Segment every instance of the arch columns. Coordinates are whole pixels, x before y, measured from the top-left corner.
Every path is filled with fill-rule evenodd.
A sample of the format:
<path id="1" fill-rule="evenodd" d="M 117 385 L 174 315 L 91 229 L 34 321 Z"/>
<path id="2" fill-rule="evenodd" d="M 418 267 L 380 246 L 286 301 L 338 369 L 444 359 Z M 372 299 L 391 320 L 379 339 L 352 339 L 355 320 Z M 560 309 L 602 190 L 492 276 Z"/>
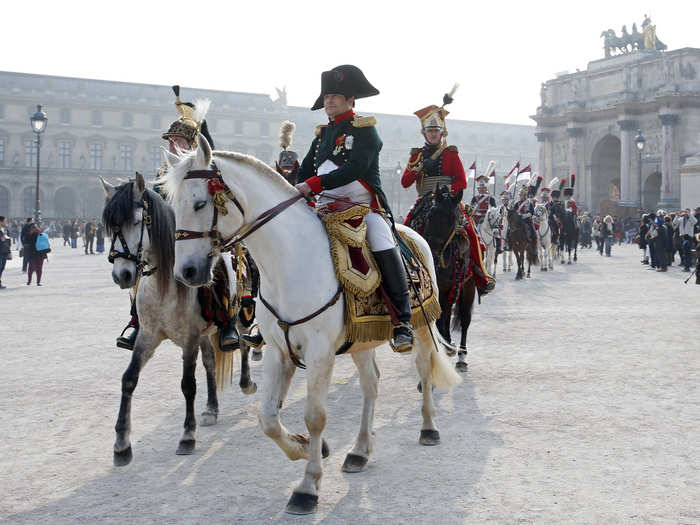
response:
<path id="1" fill-rule="evenodd" d="M 674 113 L 660 113 L 659 116 L 662 126 L 662 169 L 661 198 L 659 205 L 663 207 L 667 207 L 676 208 L 680 206 L 680 177 L 674 177 L 674 173 L 678 173 L 678 163 L 677 146 L 675 143 L 675 127 L 679 120 L 679 115 Z"/>
<path id="2" fill-rule="evenodd" d="M 568 164 L 569 176 L 576 173 L 577 181 L 574 190 L 574 198 L 586 202 L 584 190 L 584 198 L 581 198 L 581 189 L 585 187 L 585 177 L 581 168 L 581 157 L 579 154 L 579 148 L 580 138 L 583 134 L 583 129 L 576 126 L 576 123 L 572 122 L 567 125 L 568 145 Z M 576 196 L 578 193 L 578 199 Z"/>
<path id="3" fill-rule="evenodd" d="M 621 146 L 620 161 L 620 200 L 624 203 L 635 203 L 638 199 L 637 194 L 633 191 L 638 187 L 633 180 L 634 169 L 633 162 L 635 147 L 633 143 L 633 136 L 638 127 L 638 121 L 627 118 L 623 115 L 617 122 L 621 130 L 620 139 Z"/>
<path id="4" fill-rule="evenodd" d="M 553 145 L 552 143 L 553 133 L 539 130 L 535 133 L 538 143 L 538 162 L 537 171 L 543 178 L 543 185 L 547 184 L 553 176 L 552 166 L 553 164 Z"/>

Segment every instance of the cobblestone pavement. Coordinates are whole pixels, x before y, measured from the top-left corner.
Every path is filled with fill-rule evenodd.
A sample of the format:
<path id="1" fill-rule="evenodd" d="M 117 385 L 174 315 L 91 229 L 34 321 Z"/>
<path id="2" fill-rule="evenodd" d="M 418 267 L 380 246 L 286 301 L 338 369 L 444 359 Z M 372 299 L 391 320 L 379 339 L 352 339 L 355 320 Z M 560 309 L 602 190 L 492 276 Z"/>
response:
<path id="1" fill-rule="evenodd" d="M 339 470 L 359 428 L 361 398 L 357 375 L 349 357 L 339 357 L 334 373 L 325 436 L 330 445 L 317 514 L 297 519 L 282 512 L 294 485 L 301 479 L 304 462 L 291 463 L 257 426 L 256 409 L 260 393 L 246 398 L 235 385 L 221 396 L 219 424 L 198 429 L 197 451 L 191 456 L 174 455 L 184 419 L 178 350 L 169 343 L 162 345 L 141 376 L 132 409 L 134 460 L 127 468 L 112 467 L 113 428 L 120 398 L 120 379 L 131 354 L 114 346 L 114 340 L 128 319 L 128 295 L 112 283 L 106 256 L 88 256 L 55 243 L 41 287 L 27 286 L 15 259 L 2 280 L 9 288 L 0 292 L 2 366 L 0 370 L 0 519 L 12 523 L 255 523 L 279 521 L 297 523 L 700 523 L 700 418 L 698 325 L 700 286 L 681 283 L 687 275 L 675 266 L 664 274 L 647 271 L 639 262 L 639 251 L 629 246 L 615 247 L 611 259 L 585 249 L 577 265 L 560 266 L 545 274 L 533 269 L 533 279 L 514 283 L 512 274 L 499 274 L 497 290 L 476 307 L 469 343 L 469 370 L 462 386 L 435 396 L 442 441 L 440 447 L 419 446 L 420 415 L 417 376 L 410 357 L 395 355 L 385 346 L 377 353 L 382 375 L 376 415 L 377 449 L 366 473 L 345 475 Z M 298 372 L 281 417 L 290 430 L 303 432 L 304 373 Z M 205 386 L 202 366 L 198 366 L 197 414 L 203 410 Z M 262 363 L 252 363 L 253 378 L 262 386 Z"/>

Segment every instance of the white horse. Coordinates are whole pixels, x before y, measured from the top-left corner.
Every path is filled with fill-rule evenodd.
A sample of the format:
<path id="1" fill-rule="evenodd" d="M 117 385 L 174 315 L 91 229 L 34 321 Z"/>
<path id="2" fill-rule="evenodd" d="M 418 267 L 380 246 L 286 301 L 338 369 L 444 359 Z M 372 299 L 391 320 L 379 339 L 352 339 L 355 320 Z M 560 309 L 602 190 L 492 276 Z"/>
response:
<path id="1" fill-rule="evenodd" d="M 217 326 L 210 326 L 202 316 L 196 290 L 187 287 L 176 281 L 173 276 L 175 222 L 173 212 L 157 193 L 146 188 L 143 177 L 137 173 L 136 180 L 116 187 L 101 179 L 106 196 L 104 219 L 106 227 L 118 229 L 111 248 L 113 256 L 112 278 L 122 289 L 131 288 L 138 282 L 136 301 L 140 327 L 134 346 L 131 361 L 122 378 L 122 395 L 119 413 L 115 429 L 114 464 L 121 467 L 131 462 L 133 456 L 130 438 L 131 425 L 130 414 L 132 397 L 141 371 L 162 341 L 167 338 L 182 349 L 183 371 L 181 386 L 186 402 L 185 427 L 176 454 L 187 455 L 194 453 L 197 422 L 194 413 L 194 401 L 196 392 L 195 371 L 197 356 L 200 349 L 207 377 L 208 400 L 206 409 L 201 415 L 201 425 L 215 425 L 218 414 L 217 391 L 230 383 L 233 364 L 233 353 L 215 350 L 208 337 L 218 337 Z M 242 353 L 240 387 L 245 394 L 252 394 L 258 389 L 250 377 L 248 363 L 248 347 L 241 342 Z M 235 274 L 229 274 L 232 298 L 235 295 Z M 148 268 L 139 279 L 143 268 Z"/>
<path id="2" fill-rule="evenodd" d="M 486 252 L 484 256 L 484 261 L 486 272 L 490 275 L 495 277 L 496 273 L 496 260 L 498 235 L 500 235 L 499 226 L 501 221 L 501 217 L 499 209 L 495 207 L 490 207 L 487 212 L 480 226 L 479 231 L 482 240 L 486 247 Z"/>
<path id="3" fill-rule="evenodd" d="M 174 272 L 178 279 L 190 286 L 200 286 L 208 281 L 211 269 L 211 253 L 217 249 L 208 237 L 245 237 L 247 247 L 260 271 L 260 292 L 257 301 L 257 321 L 265 338 L 263 399 L 258 418 L 264 433 L 275 441 L 290 460 L 307 459 L 304 477 L 294 491 L 286 509 L 288 513 L 305 514 L 316 510 L 323 468 L 321 460 L 329 453 L 321 434 L 325 426 L 328 391 L 336 353 L 345 343 L 344 303 L 331 258 L 326 231 L 313 210 L 299 199 L 300 195 L 285 179 L 265 164 L 247 155 L 219 151 L 212 153 L 205 139 L 200 134 L 198 148 L 182 158 L 166 152 L 170 170 L 165 184 L 173 203 L 178 227 L 188 240 L 176 243 Z M 435 346 L 426 327 L 416 331 L 414 353 L 422 385 L 423 407 L 420 443 L 433 446 L 439 442 L 439 433 L 434 422 L 433 387 L 450 388 L 462 381 L 444 354 Z M 379 374 L 374 358 L 374 349 L 387 341 L 353 344 L 348 350 L 357 366 L 364 399 L 360 429 L 352 451 L 346 456 L 343 471 L 358 472 L 365 468 L 374 444 L 373 421 Z M 280 412 L 295 370 L 295 362 L 305 362 L 307 386 L 305 420 L 309 436 L 292 433 L 280 423 Z M 226 214 L 218 213 L 218 222 L 206 180 L 194 178 L 210 167 L 213 158 L 223 181 L 231 192 L 225 204 Z M 435 290 L 437 286 L 431 251 L 419 234 L 405 227 L 397 226 L 415 242 L 429 266 Z M 431 323 L 432 334 L 440 340 L 435 323 Z M 283 218 L 266 221 L 282 212 Z M 196 232 L 206 232 L 203 237 Z"/>
<path id="4" fill-rule="evenodd" d="M 534 208 L 533 222 L 538 226 L 537 231 L 537 245 L 540 253 L 541 271 L 553 270 L 552 241 L 552 232 L 549 223 L 548 213 L 544 204 L 538 202 Z"/>
<path id="5" fill-rule="evenodd" d="M 513 263 L 513 252 L 508 241 L 508 219 L 507 221 L 508 212 L 507 207 L 502 203 L 498 208 L 500 219 L 502 246 L 503 271 L 508 272 L 512 271 Z"/>

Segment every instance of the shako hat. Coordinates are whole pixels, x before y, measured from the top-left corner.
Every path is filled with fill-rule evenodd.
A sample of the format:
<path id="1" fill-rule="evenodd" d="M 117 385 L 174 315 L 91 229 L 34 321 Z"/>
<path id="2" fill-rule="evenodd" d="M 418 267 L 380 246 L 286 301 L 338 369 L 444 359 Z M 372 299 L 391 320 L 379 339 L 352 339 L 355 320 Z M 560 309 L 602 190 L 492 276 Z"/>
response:
<path id="1" fill-rule="evenodd" d="M 566 178 L 558 179 L 559 178 L 554 178 L 550 181 L 549 186 L 551 190 L 551 197 L 555 198 L 559 198 L 561 194 L 561 190 L 567 184 Z"/>
<path id="2" fill-rule="evenodd" d="M 189 102 L 183 102 L 180 98 L 180 85 L 173 85 L 172 89 L 176 97 L 175 104 L 177 110 L 180 114 L 180 118 L 170 124 L 167 132 L 163 133 L 162 138 L 167 141 L 169 137 L 180 136 L 196 147 L 198 133 L 201 133 L 207 140 L 212 149 L 214 149 L 214 143 L 208 131 L 208 127 L 204 118 L 210 106 L 210 101 L 205 99 L 196 100 L 196 104 Z"/>
<path id="3" fill-rule="evenodd" d="M 449 113 L 445 108 L 445 106 L 453 102 L 453 97 L 459 84 L 455 84 L 449 93 L 443 95 L 443 106 L 430 105 L 414 112 L 415 115 L 420 119 L 422 128 L 423 130 L 434 129 L 439 129 L 443 130 L 443 136 L 447 136 L 447 130 L 445 124 L 446 117 Z"/>
<path id="4" fill-rule="evenodd" d="M 296 125 L 290 121 L 283 121 L 280 128 L 279 142 L 282 149 L 279 155 L 278 164 L 279 168 L 286 171 L 291 171 L 299 167 L 299 155 L 294 151 L 288 149 L 292 144 L 293 133 L 294 133 Z"/>
<path id="5" fill-rule="evenodd" d="M 565 197 L 570 197 L 573 195 L 576 178 L 576 174 L 571 174 L 570 178 L 571 182 L 571 183 L 570 187 L 567 187 L 563 189 L 563 193 Z"/>
<path id="6" fill-rule="evenodd" d="M 317 110 L 323 108 L 323 96 L 329 94 L 340 94 L 346 97 L 364 98 L 378 95 L 379 91 L 368 81 L 362 71 L 357 67 L 353 65 L 340 65 L 328 71 L 323 71 L 321 77 L 321 93 L 310 110 Z"/>

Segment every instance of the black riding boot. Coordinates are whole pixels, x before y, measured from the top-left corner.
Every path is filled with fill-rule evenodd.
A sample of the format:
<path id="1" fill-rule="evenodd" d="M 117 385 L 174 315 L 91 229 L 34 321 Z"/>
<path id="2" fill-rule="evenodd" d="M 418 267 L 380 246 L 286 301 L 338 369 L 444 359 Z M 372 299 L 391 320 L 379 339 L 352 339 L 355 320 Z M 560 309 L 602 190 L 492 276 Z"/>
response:
<path id="1" fill-rule="evenodd" d="M 117 347 L 129 350 L 133 350 L 134 345 L 138 334 L 139 328 L 139 324 L 138 319 L 136 315 L 132 315 L 131 319 L 127 326 L 123 330 L 120 336 L 116 340 L 116 345 Z"/>
<path id="2" fill-rule="evenodd" d="M 240 337 L 233 320 L 230 320 L 228 325 L 219 328 L 219 341 L 220 349 L 224 352 L 231 352 L 240 348 Z"/>
<path id="3" fill-rule="evenodd" d="M 373 253 L 382 275 L 382 284 L 393 305 L 397 310 L 399 325 L 395 326 L 391 343 L 393 350 L 397 352 L 409 352 L 413 346 L 413 328 L 411 324 L 411 312 L 407 278 L 401 256 L 398 247 Z"/>

